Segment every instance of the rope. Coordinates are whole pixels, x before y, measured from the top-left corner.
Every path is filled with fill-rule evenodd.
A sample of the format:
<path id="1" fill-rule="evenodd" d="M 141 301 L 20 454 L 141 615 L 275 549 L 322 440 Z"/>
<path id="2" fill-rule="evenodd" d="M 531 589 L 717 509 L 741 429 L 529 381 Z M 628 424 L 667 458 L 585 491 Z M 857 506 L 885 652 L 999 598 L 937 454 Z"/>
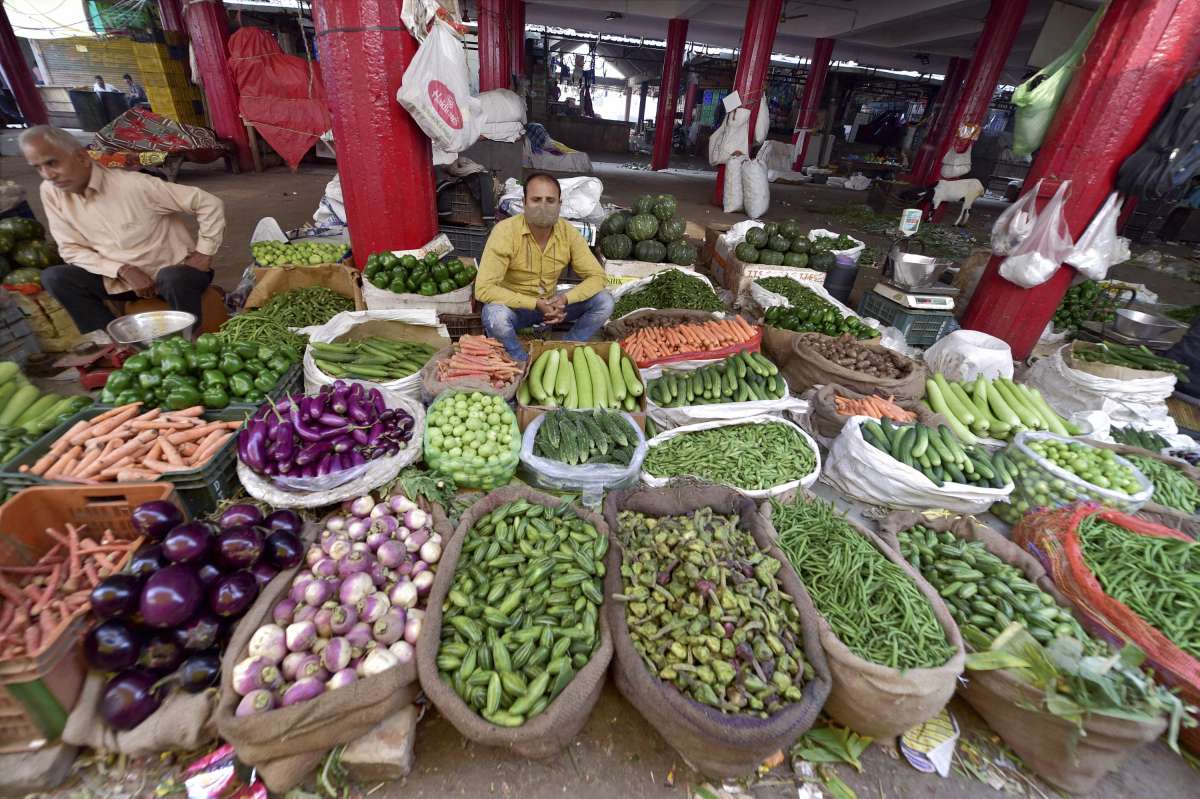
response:
<path id="1" fill-rule="evenodd" d="M 1121 192 L 1151 200 L 1160 200 L 1178 193 L 1200 170 L 1200 74 L 1177 90 L 1166 110 L 1137 150 L 1127 158 L 1120 168 L 1116 181 L 1116 188 Z"/>

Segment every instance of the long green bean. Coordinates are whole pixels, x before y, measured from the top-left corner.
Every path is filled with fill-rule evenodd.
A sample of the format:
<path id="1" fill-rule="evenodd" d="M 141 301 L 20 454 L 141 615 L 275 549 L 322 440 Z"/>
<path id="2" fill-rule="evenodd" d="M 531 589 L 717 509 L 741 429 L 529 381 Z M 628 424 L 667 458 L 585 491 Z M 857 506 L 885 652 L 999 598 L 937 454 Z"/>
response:
<path id="1" fill-rule="evenodd" d="M 1084 561 L 1109 596 L 1121 602 L 1191 656 L 1200 658 L 1200 543 L 1133 533 L 1094 514 L 1080 522 L 1078 531 Z"/>
<path id="2" fill-rule="evenodd" d="M 816 456 L 805 438 L 795 427 L 777 422 L 763 423 L 741 424 L 683 433 L 658 444 L 649 451 L 643 469 L 655 477 L 691 476 L 747 490 L 761 490 L 800 479 L 813 471 Z"/>
<path id="3" fill-rule="evenodd" d="M 1176 467 L 1166 462 L 1140 456 L 1126 455 L 1127 460 L 1134 464 L 1153 485 L 1154 491 L 1152 498 L 1153 502 L 1191 514 L 1200 506 L 1200 487 Z"/>
<path id="4" fill-rule="evenodd" d="M 839 639 L 855 654 L 871 662 L 901 670 L 941 666 L 954 652 L 927 599 L 918 591 L 912 579 L 900 567 L 886 558 L 831 505 L 821 500 L 797 497 L 790 505 L 772 499 L 772 519 L 779 536 L 779 545 L 788 557 L 815 604 Z"/>
<path id="5" fill-rule="evenodd" d="M 218 335 L 223 343 L 236 342 L 248 342 L 289 348 L 297 360 L 303 352 L 306 342 L 305 337 L 295 334 L 284 324 L 272 317 L 263 313 L 259 308 L 233 316 L 221 325 Z"/>

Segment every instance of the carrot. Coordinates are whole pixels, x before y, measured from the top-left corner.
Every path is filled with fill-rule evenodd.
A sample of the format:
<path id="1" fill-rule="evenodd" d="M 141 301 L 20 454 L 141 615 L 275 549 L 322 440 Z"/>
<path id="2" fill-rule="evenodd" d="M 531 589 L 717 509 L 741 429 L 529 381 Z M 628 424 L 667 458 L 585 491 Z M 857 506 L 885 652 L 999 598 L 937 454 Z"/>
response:
<path id="1" fill-rule="evenodd" d="M 142 459 L 142 466 L 147 470 L 159 474 L 164 474 L 170 472 L 183 470 L 182 466 L 168 463 L 163 461 L 150 459 Z"/>
<path id="2" fill-rule="evenodd" d="M 69 439 L 71 445 L 80 445 L 93 438 L 104 435 L 114 430 L 137 413 L 140 403 L 134 403 L 123 407 L 121 412 L 97 424 L 93 422 L 87 429 L 77 433 Z"/>
<path id="3" fill-rule="evenodd" d="M 31 614 L 36 615 L 40 612 L 53 597 L 60 586 L 60 579 L 62 575 L 61 564 L 57 564 L 52 571 L 47 585 L 39 600 L 34 605 L 31 609 Z"/>
<path id="4" fill-rule="evenodd" d="M 69 538 L 68 549 L 68 567 L 67 578 L 63 585 L 64 590 L 73 591 L 77 588 L 81 567 L 81 559 L 79 533 L 86 528 L 73 526 L 69 522 L 66 526 Z"/>
<path id="5" fill-rule="evenodd" d="M 87 581 L 93 589 L 100 581 L 100 578 L 97 572 L 95 565 L 89 560 L 83 564 L 83 570 Z"/>
<path id="6" fill-rule="evenodd" d="M 54 456 L 64 451 L 70 447 L 70 440 L 77 434 L 87 429 L 95 420 L 91 422 L 85 420 L 81 420 L 74 425 L 52 445 L 47 455 L 38 461 L 38 465 L 44 460 L 52 461 Z"/>
<path id="7" fill-rule="evenodd" d="M 157 435 L 152 431 L 143 431 L 136 436 L 130 441 L 120 447 L 111 453 L 101 458 L 97 463 L 102 466 L 109 466 L 124 457 L 131 456 L 138 452 L 142 447 L 154 439 Z"/>
<path id="8" fill-rule="evenodd" d="M 173 417 L 199 417 L 206 411 L 203 405 L 197 405 L 181 410 L 173 411 L 169 414 Z"/>
<path id="9" fill-rule="evenodd" d="M 41 635 L 38 627 L 34 625 L 30 625 L 24 629 L 24 643 L 27 654 L 32 654 L 36 651 L 41 640 Z"/>
<path id="10" fill-rule="evenodd" d="M 147 470 L 127 468 L 123 468 L 114 473 L 115 479 L 119 482 L 130 482 L 153 481 L 158 479 L 159 473 Z"/>
<path id="11" fill-rule="evenodd" d="M 206 439 L 205 443 L 198 447 L 192 457 L 192 465 L 199 466 L 205 463 L 214 456 L 225 443 L 234 434 L 226 432 L 211 440 Z"/>
<path id="12" fill-rule="evenodd" d="M 178 451 L 166 438 L 161 436 L 155 440 L 155 446 L 160 446 L 167 463 L 177 465 L 183 465 L 184 462 Z"/>
<path id="13" fill-rule="evenodd" d="M 224 426 L 219 422 L 210 422 L 186 431 L 171 434 L 166 436 L 166 440 L 173 445 L 177 445 L 191 441 L 195 441 L 203 439 L 212 432 L 222 428 Z"/>

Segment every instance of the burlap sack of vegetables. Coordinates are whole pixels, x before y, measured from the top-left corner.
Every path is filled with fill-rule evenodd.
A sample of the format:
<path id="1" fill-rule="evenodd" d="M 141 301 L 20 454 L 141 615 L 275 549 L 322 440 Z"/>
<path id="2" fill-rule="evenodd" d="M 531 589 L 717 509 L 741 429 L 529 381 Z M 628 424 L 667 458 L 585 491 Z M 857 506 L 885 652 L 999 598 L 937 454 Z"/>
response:
<path id="1" fill-rule="evenodd" d="M 892 738 L 936 716 L 952 697 L 965 663 L 964 645 L 957 626 L 939 595 L 915 570 L 877 536 L 847 518 L 851 528 L 869 542 L 882 556 L 902 570 L 929 605 L 934 618 L 945 634 L 945 639 L 952 653 L 941 665 L 931 667 L 895 668 L 868 660 L 860 656 L 841 640 L 823 614 L 817 609 L 820 638 L 833 680 L 832 688 L 824 711 L 838 722 L 860 734 L 879 739 Z M 876 591 L 888 590 L 885 585 L 869 586 L 860 583 L 846 590 Z M 772 507 L 770 500 L 763 505 L 762 513 L 772 525 Z M 782 504 L 791 504 L 794 494 L 787 494 L 777 499 Z M 772 526 L 772 537 L 779 534 Z"/>
<path id="2" fill-rule="evenodd" d="M 217 739 L 217 729 L 213 714 L 217 698 L 215 689 L 196 694 L 176 690 L 167 697 L 159 708 L 137 727 L 128 731 L 118 732 L 109 727 L 99 713 L 99 704 L 107 678 L 102 674 L 90 672 L 63 731 L 62 741 L 77 746 L 84 746 L 106 753 L 118 753 L 133 757 L 156 755 L 165 751 L 193 751 Z"/>
<path id="3" fill-rule="evenodd" d="M 228 643 L 222 662 L 221 692 L 216 711 L 216 724 L 222 738 L 233 746 L 240 760 L 257 768 L 259 775 L 271 791 L 283 793 L 298 785 L 332 748 L 357 740 L 381 721 L 393 715 L 414 701 L 419 691 L 415 663 L 404 664 L 375 675 L 359 679 L 348 686 L 325 692 L 313 699 L 253 715 L 237 717 L 234 712 L 241 698 L 232 688 L 233 668 L 244 658 L 251 637 L 261 625 L 270 622 L 274 606 L 288 594 L 293 578 L 302 566 L 276 576 L 268 585 L 242 621 Z M 433 519 L 432 528 L 446 540 L 453 531 L 441 508 L 435 505 L 428 509 Z"/>
<path id="4" fill-rule="evenodd" d="M 609 493 L 603 509 L 612 535 L 606 563 L 605 594 L 609 599 L 607 613 L 613 631 L 616 652 L 614 672 L 617 689 L 686 761 L 704 774 L 721 778 L 738 778 L 749 774 L 774 752 L 787 748 L 811 727 L 824 704 L 832 683 L 817 629 L 818 617 L 805 589 L 773 541 L 769 523 L 761 516 L 752 500 L 729 488 L 706 484 L 676 484 L 668 488 L 654 489 L 644 487 Z M 691 514 L 699 508 L 711 508 L 716 515 L 738 515 L 740 528 L 751 534 L 761 550 L 781 563 L 775 577 L 798 610 L 801 628 L 803 656 L 812 669 L 812 677 L 804 682 L 802 698 L 765 718 L 750 714 L 727 713 L 689 698 L 673 684 L 653 674 L 635 647 L 628 625 L 625 603 L 610 598 L 627 593 L 621 571 L 623 551 L 618 516 L 626 509 L 655 517 Z"/>
<path id="5" fill-rule="evenodd" d="M 839 414 L 835 397 L 840 396 L 850 399 L 861 399 L 871 396 L 888 396 L 887 392 L 876 391 L 865 393 L 834 383 L 830 383 L 814 389 L 809 397 L 808 428 L 818 440 L 827 443 L 836 438 L 851 416 Z M 933 428 L 945 423 L 944 417 L 932 411 L 919 401 L 895 398 L 894 402 L 902 408 L 916 414 L 916 421 Z"/>
<path id="6" fill-rule="evenodd" d="M 1165 716 L 1156 724 L 1092 713 L 1085 716 L 1080 725 L 1040 709 L 1046 701 L 1043 692 L 1008 670 L 969 671 L 959 692 L 998 735 L 1043 779 L 1070 793 L 1089 793 L 1106 774 L 1118 770 L 1138 749 L 1156 739 L 1167 727 Z M 1004 562 L 1020 570 L 1028 580 L 1050 594 L 1060 606 L 1070 609 L 1072 604 L 1054 588 L 1036 557 L 971 517 L 952 515 L 936 516 L 904 511 L 890 514 L 880 522 L 880 535 L 890 547 L 899 552 L 898 533 L 920 524 L 936 532 L 948 531 L 964 541 L 977 541 Z"/>
<path id="7" fill-rule="evenodd" d="M 477 743 L 503 748 L 527 758 L 545 758 L 562 751 L 572 742 L 585 725 L 602 689 L 613 650 L 612 636 L 602 607 L 599 618 L 600 640 L 587 663 L 577 671 L 566 687 L 544 710 L 517 727 L 501 727 L 486 720 L 469 707 L 440 676 L 437 662 L 443 623 L 442 607 L 454 583 L 455 573 L 464 544 L 476 522 L 500 506 L 520 500 L 550 508 L 562 506 L 562 500 L 526 487 L 515 486 L 493 490 L 469 508 L 462 516 L 452 539 L 445 543 L 436 578 L 430 592 L 421 635 L 417 643 L 416 660 L 422 690 L 438 710 L 465 737 Z M 573 504 L 573 511 L 602 535 L 607 535 L 607 527 L 599 515 Z"/>
<path id="8" fill-rule="evenodd" d="M 444 382 L 438 376 L 438 365 L 453 355 L 455 351 L 453 347 L 447 347 L 434 354 L 420 371 L 421 397 L 426 405 L 430 404 L 444 391 L 454 389 L 470 391 L 479 390 L 498 394 L 508 401 L 513 401 L 522 377 L 519 371 L 510 382 L 499 388 L 492 385 L 490 381 L 482 378 L 462 378 Z"/>
<path id="9" fill-rule="evenodd" d="M 901 400 L 919 400 L 924 396 L 927 371 L 924 365 L 871 341 L 857 341 L 852 350 L 870 352 L 870 357 L 891 364 L 905 372 L 899 377 L 881 376 L 868 371 L 875 367 L 868 364 L 852 369 L 828 359 L 812 347 L 814 343 L 822 340 L 829 341 L 829 337 L 814 333 L 798 333 L 766 326 L 763 336 L 762 349 L 784 374 L 792 391 L 798 393 L 815 386 L 835 384 L 863 393 L 880 393 Z"/>

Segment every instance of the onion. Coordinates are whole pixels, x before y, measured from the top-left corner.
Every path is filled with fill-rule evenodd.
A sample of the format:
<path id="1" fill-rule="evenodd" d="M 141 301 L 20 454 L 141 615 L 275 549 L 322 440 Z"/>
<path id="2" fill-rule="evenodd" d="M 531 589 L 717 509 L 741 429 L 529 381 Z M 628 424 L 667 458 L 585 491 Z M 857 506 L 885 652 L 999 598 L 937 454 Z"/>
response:
<path id="1" fill-rule="evenodd" d="M 284 628 L 274 624 L 269 624 L 258 629 L 252 636 L 248 645 L 248 655 L 252 657 L 263 657 L 272 664 L 279 664 L 288 653 Z"/>
<path id="2" fill-rule="evenodd" d="M 389 599 L 392 605 L 406 610 L 415 607 L 418 599 L 418 592 L 416 587 L 412 581 L 407 579 L 401 579 L 403 580 L 395 584 L 389 593 Z"/>
<path id="3" fill-rule="evenodd" d="M 355 669 L 347 667 L 337 672 L 326 682 L 326 688 L 330 690 L 335 690 L 349 685 L 357 680 L 357 675 Z"/>
<path id="4" fill-rule="evenodd" d="M 256 689 L 243 696 L 235 711 L 235 716 L 239 717 L 257 714 L 273 709 L 275 702 L 274 696 L 271 691 L 264 689 Z"/>
<path id="5" fill-rule="evenodd" d="M 358 517 L 366 517 L 373 509 L 375 504 L 372 498 L 368 495 L 364 495 L 357 498 L 351 502 L 349 509 L 352 514 Z"/>
<path id="6" fill-rule="evenodd" d="M 393 513 L 399 515 L 417 507 L 412 501 L 403 495 L 398 494 L 390 498 L 389 505 Z"/>
<path id="7" fill-rule="evenodd" d="M 360 667 L 364 677 L 370 677 L 381 673 L 400 664 L 399 658 L 385 648 L 380 647 L 372 650 L 364 659 Z"/>
<path id="8" fill-rule="evenodd" d="M 311 621 L 304 621 L 291 624 L 285 629 L 285 640 L 287 648 L 291 651 L 302 651 L 310 649 L 317 636 L 315 624 Z"/>
<path id="9" fill-rule="evenodd" d="M 370 575 L 364 572 L 359 572 L 348 577 L 342 582 L 339 591 L 339 598 L 342 604 L 356 606 L 375 589 Z"/>

